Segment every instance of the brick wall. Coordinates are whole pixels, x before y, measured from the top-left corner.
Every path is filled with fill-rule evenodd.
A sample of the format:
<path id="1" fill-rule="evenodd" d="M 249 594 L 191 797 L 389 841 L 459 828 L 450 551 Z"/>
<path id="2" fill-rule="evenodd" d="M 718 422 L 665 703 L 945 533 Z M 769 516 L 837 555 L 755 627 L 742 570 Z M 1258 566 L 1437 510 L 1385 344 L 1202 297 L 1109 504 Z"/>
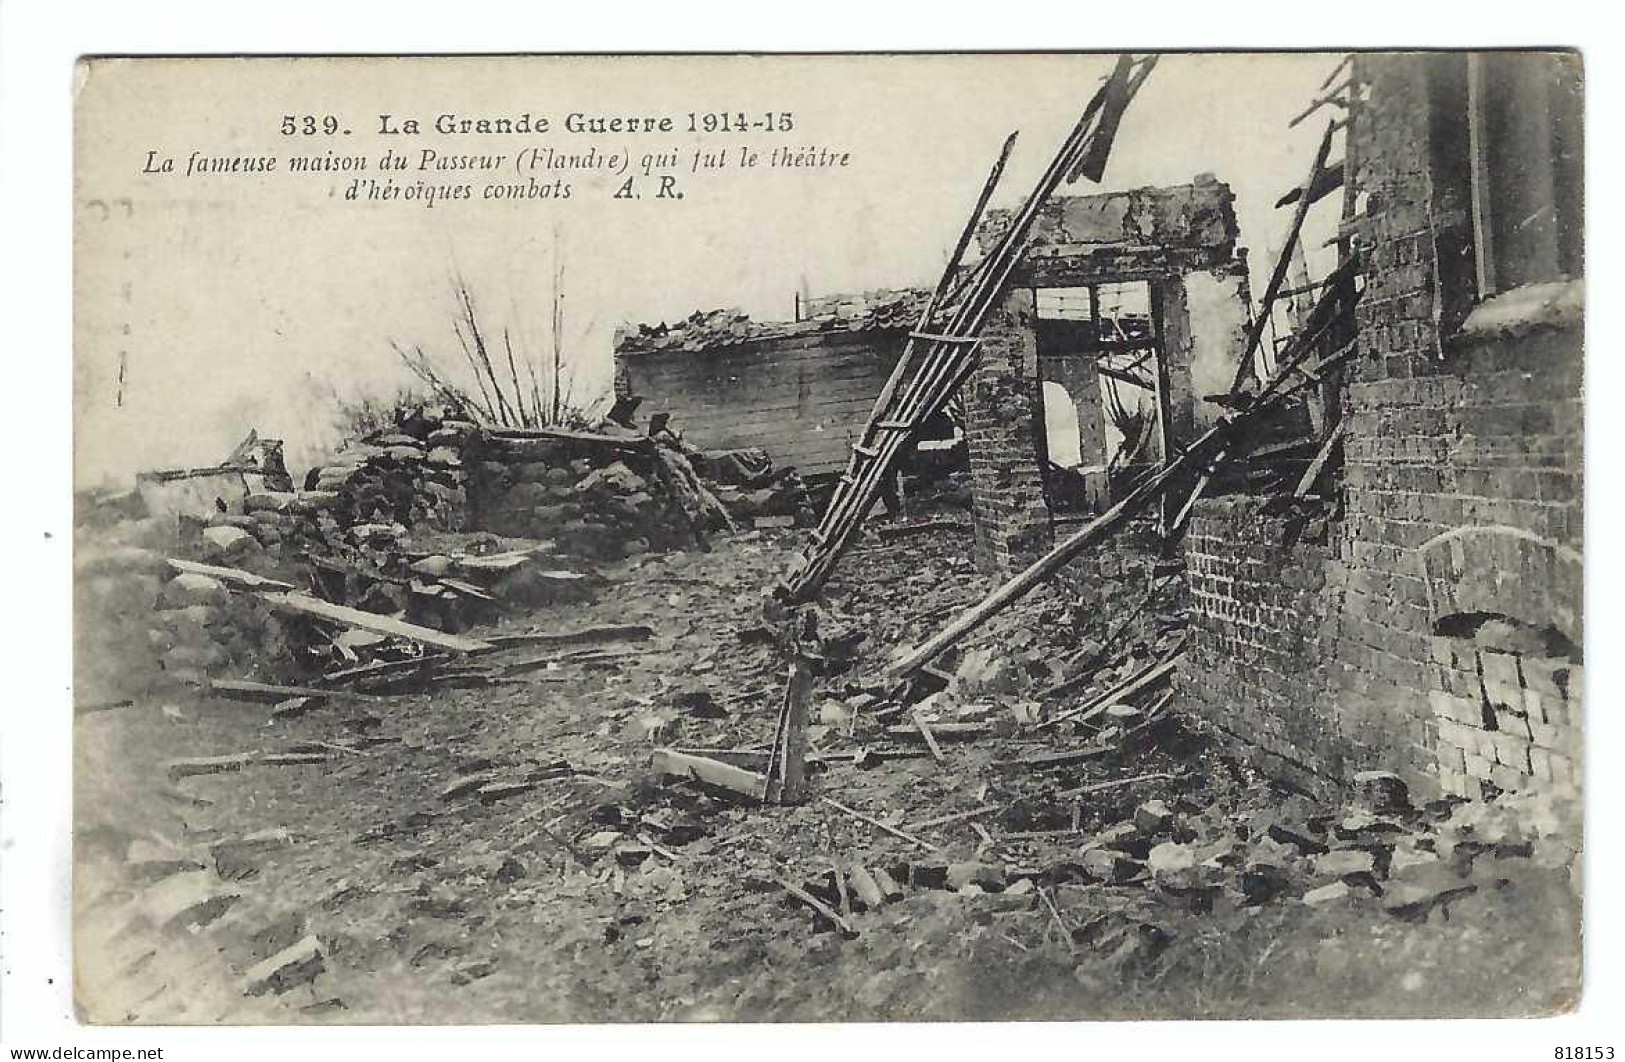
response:
<path id="1" fill-rule="evenodd" d="M 1193 689 L 1205 683 L 1207 670 L 1227 684 L 1227 697 L 1199 701 L 1222 726 L 1227 718 L 1267 756 L 1292 756 L 1311 769 L 1344 777 L 1363 769 L 1397 770 L 1422 791 L 1475 789 L 1486 781 L 1504 788 L 1571 777 L 1569 752 L 1577 748 L 1580 585 L 1583 356 L 1578 321 L 1544 321 L 1483 333 L 1440 329 L 1439 320 L 1451 320 L 1434 255 L 1462 225 L 1460 188 L 1433 187 L 1425 60 L 1415 55 L 1367 55 L 1358 60 L 1358 75 L 1371 86 L 1353 127 L 1356 186 L 1366 206 L 1354 235 L 1366 286 L 1356 314 L 1359 346 L 1342 398 L 1345 435 L 1340 519 L 1330 528 L 1322 589 L 1269 616 L 1274 646 L 1256 646 L 1230 627 L 1237 610 L 1272 607 L 1288 589 L 1274 582 L 1231 584 L 1260 597 L 1257 607 L 1222 590 L 1224 571 L 1246 571 L 1258 554 L 1257 534 L 1232 526 L 1233 543 L 1222 538 L 1213 502 L 1199 507 L 1186 552 L 1192 564 L 1213 564 L 1214 572 L 1193 571 Z M 1483 652 L 1473 640 L 1450 646 L 1463 619 L 1505 618 L 1530 629 L 1552 631 L 1570 647 L 1561 654 Z M 1482 739 L 1463 730 L 1476 696 Z M 1258 657 L 1259 668 L 1226 666 L 1228 653 Z M 1549 672 L 1567 675 L 1560 698 L 1542 677 Z M 1316 558 L 1288 552 L 1283 574 Z M 1302 679 L 1278 679 L 1278 665 L 1303 671 Z M 1527 711 L 1531 690 L 1542 712 Z"/>
<path id="2" fill-rule="evenodd" d="M 1265 499 L 1235 496 L 1200 501 L 1194 510 L 1184 538 L 1188 603 L 1188 649 L 1178 677 L 1183 703 L 1249 750 L 1265 772 L 1316 792 L 1333 788 L 1343 771 L 1335 699 L 1328 695 L 1327 646 L 1336 644 L 1337 593 L 1327 582 L 1335 567 L 1326 514 L 1313 505 L 1288 514 L 1267 512 Z"/>
<path id="3" fill-rule="evenodd" d="M 975 556 L 979 568 L 999 579 L 1006 578 L 1045 553 L 1053 541 L 1049 507 L 1043 492 L 1044 438 L 1036 340 L 1034 294 L 1031 289 L 1019 288 L 1011 290 L 988 317 L 978 349 L 978 363 L 964 388 L 967 445 L 971 477 Z"/>

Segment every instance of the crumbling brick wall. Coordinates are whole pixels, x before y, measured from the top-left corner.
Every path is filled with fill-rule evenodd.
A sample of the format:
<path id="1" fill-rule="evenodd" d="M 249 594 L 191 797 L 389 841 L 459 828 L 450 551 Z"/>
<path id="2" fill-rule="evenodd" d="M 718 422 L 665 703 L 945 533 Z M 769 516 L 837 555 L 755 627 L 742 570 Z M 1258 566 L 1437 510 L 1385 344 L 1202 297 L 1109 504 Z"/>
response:
<path id="1" fill-rule="evenodd" d="M 1080 196 L 1055 196 L 1045 203 L 1032 229 L 1031 244 L 1011 278 L 1006 301 L 984 327 L 977 366 L 966 385 L 966 429 L 973 484 L 973 517 L 978 568 L 996 579 L 1006 578 L 1043 553 L 1053 540 L 1051 498 L 1045 493 L 1044 470 L 1048 458 L 1041 378 L 1059 381 L 1066 369 L 1038 362 L 1035 304 L 1037 290 L 1149 281 L 1160 365 L 1170 404 L 1169 424 L 1175 446 L 1190 439 L 1219 413 L 1219 407 L 1200 401 L 1199 386 L 1228 381 L 1238 358 L 1247 313 L 1244 259 L 1238 258 L 1234 193 L 1214 176 L 1205 173 L 1187 185 Z M 1079 373 L 1066 385 L 1079 405 L 1080 423 L 1099 424 L 1093 372 L 1087 381 Z M 1012 222 L 1009 211 L 991 210 L 976 234 L 984 251 L 990 249 Z M 1104 453 L 1105 440 L 1079 437 L 1081 454 Z M 1103 475 L 1094 486 L 1104 495 Z M 1096 508 L 1110 499 L 1096 496 Z"/>
<path id="2" fill-rule="evenodd" d="M 1043 463 L 1045 452 L 1033 290 L 1018 288 L 1008 293 L 987 319 L 979 347 L 978 362 L 964 389 L 967 426 L 966 433 L 971 479 L 975 555 L 979 568 L 1003 579 L 1025 567 L 1048 549 L 1052 541 L 1051 515 L 1043 493 Z"/>
<path id="3" fill-rule="evenodd" d="M 1453 634 L 1464 621 L 1503 617 L 1532 630 L 1555 630 L 1568 649 L 1520 654 L 1517 672 L 1543 709 L 1524 713 L 1519 727 L 1577 725 L 1581 534 L 1582 349 L 1578 320 L 1546 320 L 1486 332 L 1448 326 L 1436 253 L 1440 233 L 1460 227 L 1459 189 L 1434 187 L 1425 56 L 1372 55 L 1359 58 L 1357 73 L 1370 87 L 1352 128 L 1356 187 L 1366 205 L 1354 232 L 1366 288 L 1357 309 L 1358 353 L 1342 397 L 1345 463 L 1340 487 L 1341 517 L 1331 529 L 1323 589 L 1274 619 L 1273 640 L 1305 675 L 1325 676 L 1282 689 L 1273 670 L 1228 667 L 1234 600 L 1198 586 L 1190 687 L 1228 681 L 1228 698 L 1197 698 L 1216 720 L 1274 714 L 1296 717 L 1294 753 L 1308 768 L 1342 778 L 1363 769 L 1393 769 L 1424 791 L 1479 792 L 1486 781 L 1505 790 L 1571 776 L 1570 764 L 1550 758 L 1577 749 L 1577 735 L 1540 731 L 1546 743 L 1463 734 L 1465 716 L 1487 735 L 1519 698 L 1499 650 Z M 1198 506 L 1186 555 L 1222 570 L 1247 561 L 1258 548 L 1255 534 L 1238 528 L 1214 537 L 1221 501 Z M 1513 544 L 1473 551 L 1462 545 L 1476 538 Z M 1447 573 L 1429 573 L 1433 554 L 1452 558 Z M 1540 676 L 1562 672 L 1562 697 Z"/>
<path id="4" fill-rule="evenodd" d="M 1184 624 L 1187 609 L 1183 559 L 1178 556 L 1168 557 L 1153 515 L 1129 522 L 1125 528 L 1061 568 L 1054 579 L 1073 603 L 1080 621 L 1078 626 L 1100 639 L 1115 635 L 1119 645 L 1154 645 L 1159 633 Z M 1076 520 L 1058 524 L 1056 535 L 1062 537 L 1078 529 Z"/>

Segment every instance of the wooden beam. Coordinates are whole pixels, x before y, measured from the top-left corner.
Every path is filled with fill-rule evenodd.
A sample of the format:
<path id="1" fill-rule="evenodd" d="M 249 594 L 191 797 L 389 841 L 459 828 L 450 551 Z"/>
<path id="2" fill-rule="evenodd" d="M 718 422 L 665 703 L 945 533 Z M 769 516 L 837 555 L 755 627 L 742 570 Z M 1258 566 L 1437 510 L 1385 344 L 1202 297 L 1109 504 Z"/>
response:
<path id="1" fill-rule="evenodd" d="M 963 612 L 940 632 L 921 644 L 889 668 L 890 674 L 900 678 L 918 670 L 1007 606 L 1024 597 L 1089 547 L 1161 495 L 1166 484 L 1194 455 L 1220 436 L 1220 429 L 1216 427 L 1194 442 L 1181 459 L 1144 478 L 1141 484 L 1110 509 L 1093 520 L 1020 573 L 1002 585 L 980 602 Z"/>
<path id="2" fill-rule="evenodd" d="M 1270 319 L 1273 306 L 1282 287 L 1311 202 L 1311 197 L 1306 193 L 1298 200 L 1282 251 L 1276 263 L 1259 304 L 1259 312 L 1248 331 L 1246 341 L 1230 389 L 1233 393 L 1238 391 L 1246 378 L 1264 330 Z M 1333 129 L 1329 124 L 1321 140 L 1307 177 L 1300 187 L 1308 191 L 1314 188 L 1325 165 L 1331 146 Z"/>
<path id="3" fill-rule="evenodd" d="M 216 579 L 229 587 L 251 590 L 297 590 L 294 584 L 268 578 L 236 568 L 201 563 L 175 558 L 167 558 L 166 563 L 179 573 L 204 575 Z"/>
<path id="4" fill-rule="evenodd" d="M 767 781 L 765 776 L 719 761 L 700 756 L 677 752 L 671 749 L 657 749 L 653 754 L 652 767 L 659 774 L 686 778 L 720 788 L 726 789 L 758 801 L 765 799 Z"/>
<path id="5" fill-rule="evenodd" d="M 1175 669 L 1178 656 L 1184 651 L 1184 643 L 1182 639 L 1175 647 L 1158 662 L 1134 674 L 1092 700 L 1058 715 L 1037 725 L 1036 729 L 1044 729 L 1074 718 L 1085 721 L 1112 705 L 1167 676 Z"/>
<path id="6" fill-rule="evenodd" d="M 472 652 L 491 648 L 490 644 L 481 640 L 454 635 L 379 614 L 372 613 L 326 601 L 299 592 L 262 592 L 257 595 L 277 610 L 306 615 L 356 628 L 457 652 Z"/>
<path id="7" fill-rule="evenodd" d="M 1327 438 L 1299 481 L 1293 493 L 1293 497 L 1300 499 L 1307 495 L 1343 438 L 1345 423 L 1340 421 Z"/>
<path id="8" fill-rule="evenodd" d="M 793 805 L 805 799 L 807 742 L 807 728 L 814 677 L 814 664 L 798 637 L 791 665 L 775 742 L 774 757 L 770 761 L 766 797 L 776 803 Z"/>
<path id="9" fill-rule="evenodd" d="M 1001 766 L 1046 768 L 1071 765 L 1113 752 L 1115 745 L 1088 745 L 1082 748 L 1039 753 L 1008 760 L 994 761 Z"/>
<path id="10" fill-rule="evenodd" d="M 916 707 L 911 712 L 911 718 L 934 758 L 939 763 L 944 762 L 945 757 L 937 741 L 920 710 Z"/>
<path id="11" fill-rule="evenodd" d="M 654 448 L 654 440 L 648 437 L 634 434 L 612 435 L 556 428 L 528 428 L 506 427 L 487 430 L 486 434 L 492 439 L 501 442 L 557 441 L 646 453 Z"/>
<path id="12" fill-rule="evenodd" d="M 431 669 L 453 658 L 445 654 L 427 654 L 420 657 L 410 659 L 379 661 L 325 673 L 313 681 L 324 683 L 337 683 L 383 677 L 390 677 L 423 669 Z"/>
<path id="13" fill-rule="evenodd" d="M 500 651 L 508 648 L 539 645 L 560 646 L 612 641 L 643 641 L 654 637 L 655 631 L 649 626 L 638 624 L 634 625 L 609 625 L 557 632 L 542 632 L 492 636 L 487 640 L 492 648 L 479 651 L 485 653 Z"/>

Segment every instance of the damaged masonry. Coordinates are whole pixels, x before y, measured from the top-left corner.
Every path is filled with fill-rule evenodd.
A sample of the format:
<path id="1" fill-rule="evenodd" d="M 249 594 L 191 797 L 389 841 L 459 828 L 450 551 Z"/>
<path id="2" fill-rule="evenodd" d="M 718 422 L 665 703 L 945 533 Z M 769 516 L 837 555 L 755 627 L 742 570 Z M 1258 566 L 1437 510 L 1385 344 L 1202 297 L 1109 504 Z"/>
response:
<path id="1" fill-rule="evenodd" d="M 798 299 L 788 322 L 723 309 L 616 332 L 612 411 L 568 426 L 499 410 L 500 372 L 486 404 L 439 396 L 404 407 L 295 482 L 277 441 L 251 436 L 218 466 L 143 474 L 133 491 L 80 497 L 76 593 L 79 786 L 102 818 L 79 824 L 78 929 L 103 958 L 79 972 L 94 1021 L 410 1021 L 456 993 L 456 1021 L 1534 1015 L 1573 1007 L 1579 991 L 1582 728 L 1582 276 L 1577 60 L 1564 54 L 1358 54 L 1338 61 L 1298 122 L 1324 129 L 1312 162 L 1278 191 L 1282 239 L 1253 274 L 1233 175 L 1203 173 L 1133 190 L 1090 189 L 1155 135 L 1135 109 L 1158 58 L 1121 58 L 1019 206 L 993 208 L 1016 137 L 996 157 L 937 285 Z"/>

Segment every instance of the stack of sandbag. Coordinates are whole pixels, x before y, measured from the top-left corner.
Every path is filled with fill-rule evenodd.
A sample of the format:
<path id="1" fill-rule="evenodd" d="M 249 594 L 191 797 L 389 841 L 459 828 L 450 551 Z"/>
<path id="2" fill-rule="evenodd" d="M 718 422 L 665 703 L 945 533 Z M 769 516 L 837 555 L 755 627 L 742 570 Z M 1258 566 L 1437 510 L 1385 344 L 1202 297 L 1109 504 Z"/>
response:
<path id="1" fill-rule="evenodd" d="M 474 474 L 475 517 L 483 528 L 506 536 L 553 540 L 560 554 L 596 560 L 613 560 L 692 544 L 691 531 L 658 468 L 654 444 L 646 439 L 625 447 L 568 439 L 506 440 L 495 436 L 487 440 Z"/>
<path id="2" fill-rule="evenodd" d="M 437 412 L 419 410 L 388 432 L 376 433 L 343 448 L 331 463 L 313 470 L 305 485 L 317 492 L 335 494 L 335 510 L 342 524 L 378 522 L 456 531 L 465 529 L 469 520 L 465 451 L 478 435 L 473 423 L 441 417 Z"/>

